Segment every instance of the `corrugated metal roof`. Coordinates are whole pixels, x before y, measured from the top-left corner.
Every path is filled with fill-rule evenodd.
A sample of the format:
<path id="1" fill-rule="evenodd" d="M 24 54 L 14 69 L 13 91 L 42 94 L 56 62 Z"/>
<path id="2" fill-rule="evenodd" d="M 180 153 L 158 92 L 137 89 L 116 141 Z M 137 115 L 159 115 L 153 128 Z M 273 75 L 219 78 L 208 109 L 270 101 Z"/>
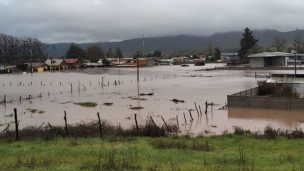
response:
<path id="1" fill-rule="evenodd" d="M 44 63 L 26 63 L 30 68 L 31 66 L 34 67 L 40 67 L 44 65 Z"/>
<path id="2" fill-rule="evenodd" d="M 256 57 L 283 57 L 281 56 L 285 57 L 294 56 L 296 55 L 292 53 L 276 52 L 264 52 L 260 53 L 254 54 L 248 56 L 249 58 Z M 298 56 L 304 56 L 304 54 L 295 54 Z"/>
<path id="3" fill-rule="evenodd" d="M 51 60 L 46 60 L 45 64 L 49 66 L 59 66 L 63 61 L 63 59 L 59 59 L 57 60 L 52 60 L 52 62 L 51 64 Z"/>

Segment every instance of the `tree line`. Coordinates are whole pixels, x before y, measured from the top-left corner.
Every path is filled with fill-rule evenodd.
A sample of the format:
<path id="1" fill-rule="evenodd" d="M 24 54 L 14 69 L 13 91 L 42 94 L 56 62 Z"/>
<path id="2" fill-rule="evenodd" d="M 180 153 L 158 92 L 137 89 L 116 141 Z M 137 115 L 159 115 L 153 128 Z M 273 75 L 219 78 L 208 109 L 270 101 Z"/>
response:
<path id="1" fill-rule="evenodd" d="M 45 51 L 48 47 L 40 41 L 36 38 L 25 37 L 23 38 L 18 38 L 11 36 L 3 34 L 0 34 L 0 63 L 6 65 L 15 63 L 16 65 L 32 61 L 44 61 L 47 57 L 47 53 L 46 55 Z"/>

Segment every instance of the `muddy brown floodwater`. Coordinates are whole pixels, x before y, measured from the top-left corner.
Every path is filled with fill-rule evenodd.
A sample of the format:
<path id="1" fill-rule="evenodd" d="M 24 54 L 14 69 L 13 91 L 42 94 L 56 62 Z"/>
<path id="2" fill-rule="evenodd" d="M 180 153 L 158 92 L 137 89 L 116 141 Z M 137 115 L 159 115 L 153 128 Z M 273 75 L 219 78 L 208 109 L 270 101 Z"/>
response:
<path id="1" fill-rule="evenodd" d="M 209 132 L 216 134 L 220 134 L 225 130 L 231 131 L 233 126 L 240 126 L 253 131 L 262 131 L 267 124 L 270 124 L 277 128 L 290 129 L 297 127 L 303 127 L 299 121 L 304 119 L 304 111 L 286 111 L 251 109 L 241 109 L 231 108 L 227 110 L 217 110 L 224 105 L 227 100 L 227 95 L 257 86 L 257 81 L 262 79 L 254 79 L 254 72 L 261 74 L 278 73 L 292 73 L 292 71 L 264 71 L 244 70 L 230 71 L 225 70 L 205 71 L 195 71 L 199 69 L 213 68 L 216 64 L 208 64 L 205 66 L 196 66 L 190 65 L 189 67 L 171 66 L 159 66 L 148 68 L 140 68 L 140 80 L 138 86 L 136 82 L 136 68 L 109 68 L 87 69 L 80 72 L 49 72 L 28 74 L 8 75 L 0 75 L 0 102 L 6 95 L 7 101 L 14 100 L 18 100 L 12 103 L 0 104 L 0 124 L 6 124 L 14 122 L 14 118 L 8 115 L 13 114 L 13 109 L 17 108 L 18 113 L 19 127 L 33 126 L 37 126 L 44 122 L 48 122 L 54 125 L 64 125 L 64 111 L 66 111 L 68 123 L 71 124 L 82 121 L 89 122 L 97 119 L 96 113 L 99 112 L 102 119 L 104 119 L 115 125 L 118 124 L 127 127 L 134 124 L 134 114 L 137 114 L 139 123 L 143 124 L 150 115 L 159 126 L 163 124 L 161 117 L 162 115 L 166 121 L 176 123 L 176 116 L 178 116 L 180 127 L 182 133 L 191 133 L 195 134 Z M 82 107 L 74 104 L 76 102 L 95 102 L 99 105 L 90 108 L 86 107 Z M 139 93 L 154 93 L 154 96 L 139 96 L 148 100 L 133 100 L 129 97 L 137 97 L 138 94 L 137 87 L 139 87 Z M 204 113 L 206 101 L 215 103 L 213 110 L 209 107 L 206 116 Z M 202 108 L 203 116 L 197 114 L 194 102 Z M 44 111 L 44 113 L 31 113 L 28 109 L 35 109 Z M 35 99 L 18 101 L 20 97 L 25 98 L 31 95 Z M 171 101 L 173 99 L 185 100 L 185 103 L 175 103 Z M 194 120 L 190 123 L 189 109 L 191 111 Z M 138 110 L 132 110 L 130 108 L 139 106 L 144 108 Z M 104 103 L 114 103 L 111 105 L 104 105 Z M 101 87 L 102 79 L 105 85 Z M 184 114 L 185 114 L 187 123 L 185 123 Z M 4 129 L 5 125 L 0 128 L 0 130 Z M 113 85 L 116 79 L 117 85 Z M 71 83 L 73 92 L 71 93 Z M 77 90 L 79 85 L 80 91 Z M 42 97 L 38 97 L 41 93 Z M 304 71 L 297 71 L 300 73 Z"/>

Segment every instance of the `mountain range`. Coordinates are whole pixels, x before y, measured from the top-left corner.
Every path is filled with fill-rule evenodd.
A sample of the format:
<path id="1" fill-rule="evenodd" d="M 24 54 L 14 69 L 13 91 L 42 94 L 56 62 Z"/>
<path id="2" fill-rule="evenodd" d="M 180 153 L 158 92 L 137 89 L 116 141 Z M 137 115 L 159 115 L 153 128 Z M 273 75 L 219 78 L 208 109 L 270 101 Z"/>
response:
<path id="1" fill-rule="evenodd" d="M 101 46 L 104 51 L 108 51 L 109 48 L 111 48 L 114 53 L 117 46 L 126 54 L 135 54 L 135 50 L 143 50 L 147 53 L 156 50 L 176 52 L 191 51 L 202 52 L 206 50 L 209 43 L 211 43 L 213 48 L 217 47 L 223 52 L 236 52 L 240 47 L 239 43 L 243 33 L 242 31 L 236 32 L 216 33 L 210 36 L 201 36 L 185 35 L 167 36 L 159 37 L 137 38 L 128 40 L 124 40 L 119 42 L 108 42 L 86 43 L 80 43 L 78 44 L 81 48 L 86 49 L 90 46 L 95 45 Z M 298 34 L 304 37 L 304 30 L 298 30 L 286 32 L 280 32 L 276 30 L 253 30 L 253 36 L 259 39 L 258 46 L 269 47 L 272 45 L 272 41 L 275 36 L 284 37 L 288 42 L 288 44 L 293 44 L 295 39 Z M 50 54 L 56 57 L 66 56 L 65 55 L 71 43 L 56 43 L 54 44 L 47 44 L 50 48 L 49 47 Z M 52 45 L 57 45 L 57 50 L 51 50 Z M 144 42 L 144 48 L 143 45 L 143 40 Z"/>

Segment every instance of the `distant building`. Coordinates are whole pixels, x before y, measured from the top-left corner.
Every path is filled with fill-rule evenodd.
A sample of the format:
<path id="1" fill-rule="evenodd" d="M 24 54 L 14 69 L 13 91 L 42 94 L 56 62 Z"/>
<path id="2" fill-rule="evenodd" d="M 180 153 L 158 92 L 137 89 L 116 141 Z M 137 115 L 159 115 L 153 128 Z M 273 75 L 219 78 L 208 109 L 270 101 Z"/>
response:
<path id="1" fill-rule="evenodd" d="M 45 64 L 47 65 L 47 70 L 54 71 L 58 70 L 58 71 L 62 70 L 67 69 L 68 65 L 63 59 L 59 59 L 55 60 L 46 60 Z"/>
<path id="2" fill-rule="evenodd" d="M 262 52 L 264 53 L 259 53 L 250 55 L 248 56 L 249 60 L 249 66 L 252 67 L 262 67 L 279 66 L 283 66 L 294 65 L 295 54 L 291 53 L 277 52 Z M 301 64 L 303 60 L 304 54 L 297 54 L 296 65 L 301 65 Z"/>
<path id="3" fill-rule="evenodd" d="M 65 61 L 68 66 L 68 69 L 76 69 L 80 68 L 83 64 L 83 63 L 84 62 L 79 59 L 64 59 L 64 63 Z"/>
<path id="4" fill-rule="evenodd" d="M 234 59 L 238 57 L 238 53 L 221 53 L 221 55 L 224 59 L 223 60 L 227 59 L 225 58 Z"/>

